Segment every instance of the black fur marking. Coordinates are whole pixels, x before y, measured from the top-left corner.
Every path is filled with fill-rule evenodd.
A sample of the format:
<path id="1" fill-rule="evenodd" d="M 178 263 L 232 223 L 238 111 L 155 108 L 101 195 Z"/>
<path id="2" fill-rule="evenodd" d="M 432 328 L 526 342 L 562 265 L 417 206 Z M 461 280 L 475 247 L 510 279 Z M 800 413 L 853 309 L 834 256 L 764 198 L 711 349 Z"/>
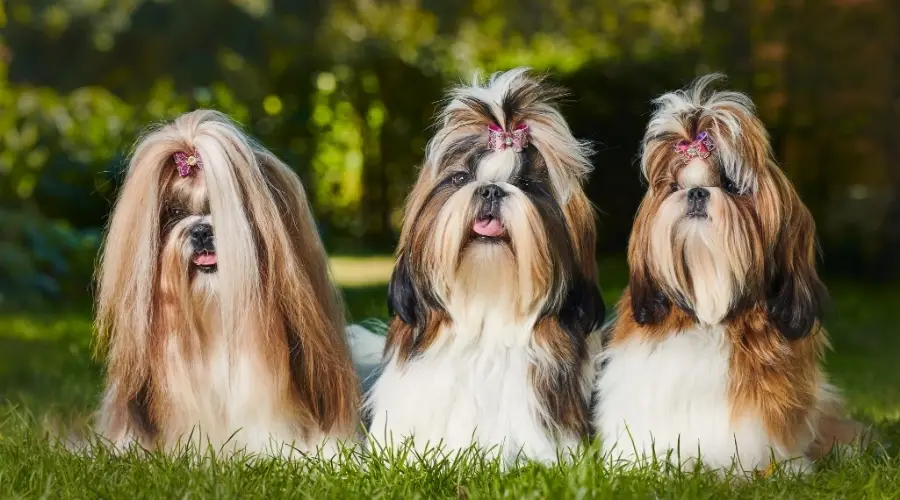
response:
<path id="1" fill-rule="evenodd" d="M 128 411 L 132 425 L 135 427 L 135 431 L 142 436 L 151 437 L 155 436 L 159 430 L 154 422 L 151 414 L 150 399 L 151 395 L 150 380 L 146 380 L 137 393 L 128 401 Z"/>
<path id="2" fill-rule="evenodd" d="M 467 156 L 471 153 L 473 137 L 468 136 L 455 141 L 446 148 L 441 167 L 444 168 L 448 168 L 460 163 L 465 163 Z"/>
<path id="3" fill-rule="evenodd" d="M 482 100 L 468 96 L 458 97 L 458 99 L 461 103 L 468 107 L 477 114 L 481 115 L 495 123 L 500 124 L 500 122 L 494 114 L 490 105 Z"/>
<path id="4" fill-rule="evenodd" d="M 638 324 L 643 326 L 656 324 L 663 320 L 668 314 L 671 306 L 669 299 L 659 290 L 652 286 L 650 282 L 632 275 L 629 286 L 631 297 L 631 301 L 632 311 L 634 319 Z"/>
<path id="5" fill-rule="evenodd" d="M 388 312 L 391 317 L 399 316 L 400 320 L 409 325 L 415 327 L 421 325 L 425 314 L 422 308 L 421 299 L 413 281 L 406 255 L 401 255 L 393 271 L 388 290 Z"/>
<path id="6" fill-rule="evenodd" d="M 526 87 L 518 87 L 520 88 L 508 90 L 501 99 L 501 106 L 505 120 L 504 127 L 506 131 L 512 131 L 517 124 L 516 122 L 519 117 L 518 113 L 527 106 L 528 102 L 534 99 L 531 96 L 533 89 Z"/>
<path id="7" fill-rule="evenodd" d="M 486 143 L 480 147 L 473 149 L 467 157 L 465 163 L 468 170 L 474 176 L 477 172 L 478 167 L 482 161 L 491 151 L 487 149 Z"/>
<path id="8" fill-rule="evenodd" d="M 828 302 L 828 295 L 822 283 L 817 280 L 811 283 L 804 283 L 799 275 L 790 276 L 779 270 L 769 284 L 766 296 L 766 305 L 770 319 L 782 335 L 789 340 L 795 340 L 803 338 L 810 334 L 815 324 L 822 321 L 825 308 Z"/>
<path id="9" fill-rule="evenodd" d="M 576 332 L 584 338 L 600 327 L 605 319 L 606 307 L 598 287 L 584 278 L 579 278 L 570 288 L 563 304 L 559 311 L 559 323 L 568 332 Z"/>

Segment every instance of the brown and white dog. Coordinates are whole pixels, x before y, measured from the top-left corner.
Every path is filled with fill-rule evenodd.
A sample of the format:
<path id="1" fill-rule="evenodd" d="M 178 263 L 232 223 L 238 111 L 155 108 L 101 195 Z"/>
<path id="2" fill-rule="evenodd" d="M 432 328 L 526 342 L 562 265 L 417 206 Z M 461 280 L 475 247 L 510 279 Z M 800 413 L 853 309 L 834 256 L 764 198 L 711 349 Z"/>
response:
<path id="1" fill-rule="evenodd" d="M 519 457 L 552 462 L 588 435 L 592 372 L 586 347 L 587 336 L 604 318 L 604 307 L 596 283 L 594 212 L 581 186 L 590 168 L 585 144 L 575 139 L 555 105 L 562 92 L 520 68 L 453 90 L 439 118 L 438 131 L 428 146 L 425 164 L 408 201 L 388 298 L 391 312 L 384 367 L 366 402 L 372 418 L 371 437 L 384 447 L 412 438 L 416 450 L 439 447 L 450 453 L 476 444 L 509 465 Z"/>
<path id="2" fill-rule="evenodd" d="M 98 432 L 120 449 L 135 443 L 149 449 L 173 450 L 181 445 L 211 446 L 217 451 L 241 450 L 279 456 L 314 451 L 321 445 L 350 437 L 356 432 L 359 390 L 345 337 L 343 305 L 328 276 L 328 264 L 299 178 L 277 157 L 249 138 L 222 113 L 199 109 L 147 133 L 137 144 L 130 161 L 126 181 L 114 208 L 99 268 L 96 325 L 100 347 L 107 359 L 106 388 L 99 414 Z"/>
<path id="3" fill-rule="evenodd" d="M 775 462 L 790 460 L 792 469 L 801 469 L 830 448 L 833 440 L 850 441 L 859 428 L 840 417 L 840 400 L 822 372 L 822 359 L 829 340 L 820 323 L 826 291 L 816 272 L 816 236 L 813 218 L 774 159 L 766 131 L 747 95 L 710 89 L 718 75 L 700 78 L 688 89 L 665 94 L 655 101 L 656 107 L 644 136 L 641 170 L 649 186 L 636 218 L 629 248 L 630 281 L 619 305 L 601 360 L 594 422 L 608 458 L 634 463 L 654 457 L 691 468 L 696 458 L 711 468 L 767 469 Z"/>

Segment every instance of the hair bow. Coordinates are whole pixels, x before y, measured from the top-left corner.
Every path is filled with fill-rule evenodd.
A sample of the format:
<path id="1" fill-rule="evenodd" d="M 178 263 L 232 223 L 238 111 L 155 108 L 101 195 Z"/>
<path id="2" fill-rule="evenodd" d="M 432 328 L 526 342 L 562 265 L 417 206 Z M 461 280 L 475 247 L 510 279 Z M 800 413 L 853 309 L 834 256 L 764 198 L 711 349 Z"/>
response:
<path id="1" fill-rule="evenodd" d="M 191 174 L 193 169 L 201 169 L 203 165 L 201 158 L 198 152 L 196 150 L 190 153 L 180 152 L 176 152 L 173 157 L 180 176 L 185 177 Z"/>
<path id="2" fill-rule="evenodd" d="M 710 156 L 711 152 L 715 150 L 716 146 L 711 136 L 706 131 L 702 131 L 697 136 L 693 142 L 682 140 L 677 143 L 674 150 L 681 155 L 685 163 L 689 162 L 694 158 L 698 157 L 704 159 Z"/>
<path id="3" fill-rule="evenodd" d="M 496 151 L 501 151 L 511 147 L 516 152 L 520 152 L 527 147 L 529 143 L 528 128 L 527 124 L 521 123 L 511 132 L 505 132 L 496 124 L 493 123 L 489 125 L 489 149 Z"/>

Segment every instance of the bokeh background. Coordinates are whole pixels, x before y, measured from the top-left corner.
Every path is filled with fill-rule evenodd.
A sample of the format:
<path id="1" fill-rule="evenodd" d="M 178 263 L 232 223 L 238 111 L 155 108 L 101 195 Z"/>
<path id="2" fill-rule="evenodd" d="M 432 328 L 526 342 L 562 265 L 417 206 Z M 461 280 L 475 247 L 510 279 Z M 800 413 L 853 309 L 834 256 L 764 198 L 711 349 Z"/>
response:
<path id="1" fill-rule="evenodd" d="M 418 168 L 441 91 L 473 74 L 524 65 L 543 71 L 572 92 L 563 110 L 577 136 L 596 141 L 595 170 L 587 189 L 600 212 L 598 258 L 621 259 L 642 190 L 635 159 L 653 97 L 712 70 L 727 73 L 732 87 L 752 94 L 772 135 L 775 151 L 818 222 L 825 274 L 870 283 L 890 281 L 900 275 L 900 2 L 893 0 L 333 0 L 5 0 L 0 11 L 0 308 L 89 307 L 92 271 L 103 228 L 134 138 L 146 125 L 197 107 L 213 107 L 231 115 L 298 171 L 308 189 L 324 239 L 344 283 L 376 281 L 388 274 L 403 203 Z M 375 265 L 358 257 L 383 255 Z"/>
<path id="2" fill-rule="evenodd" d="M 595 142 L 594 172 L 586 189 L 599 210 L 598 277 L 607 303 L 615 301 L 628 281 L 624 255 L 634 214 L 643 191 L 635 158 L 653 98 L 712 70 L 727 73 L 732 87 L 752 95 L 770 132 L 776 154 L 817 220 L 822 248 L 821 269 L 835 301 L 824 321 L 834 345 L 825 365 L 833 382 L 845 392 L 852 415 L 876 427 L 885 443 L 900 443 L 900 105 L 900 0 L 0 0 L 0 485 L 24 497 L 46 496 L 53 486 L 71 496 L 128 497 L 147 490 L 184 498 L 187 483 L 198 497 L 222 496 L 224 491 L 322 491 L 301 486 L 271 486 L 318 475 L 286 473 L 276 484 L 211 468 L 206 480 L 171 467 L 126 463 L 101 466 L 50 453 L 42 432 L 80 427 L 98 405 L 104 362 L 92 356 L 91 298 L 93 270 L 104 227 L 135 138 L 147 125 L 198 107 L 212 107 L 229 114 L 297 170 L 306 186 L 352 321 L 384 317 L 386 292 L 403 204 L 417 171 L 442 91 L 474 74 L 529 65 L 572 91 L 563 111 L 577 135 Z M 887 459 L 871 458 L 841 470 L 797 486 L 796 495 L 879 496 L 897 489 L 897 447 Z M 368 486 L 369 496 L 396 496 L 422 487 L 400 467 L 401 478 Z M 421 483 L 450 485 L 442 494 L 454 497 L 469 492 L 452 469 L 444 476 L 429 474 Z M 600 472 L 561 477 L 554 471 L 551 483 L 580 488 L 583 482 L 608 476 Z M 671 490 L 697 493 L 697 484 L 676 478 Z M 788 497 L 776 482 L 770 484 L 773 496 Z M 483 480 L 497 489 L 498 479 L 489 474 Z M 342 476 L 333 484 L 356 484 Z"/>

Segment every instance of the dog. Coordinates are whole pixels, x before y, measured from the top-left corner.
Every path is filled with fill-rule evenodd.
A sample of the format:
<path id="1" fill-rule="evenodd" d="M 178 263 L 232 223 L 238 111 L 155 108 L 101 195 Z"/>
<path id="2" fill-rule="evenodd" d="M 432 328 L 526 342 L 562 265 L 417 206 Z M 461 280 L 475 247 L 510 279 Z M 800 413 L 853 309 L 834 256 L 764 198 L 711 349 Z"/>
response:
<path id="1" fill-rule="evenodd" d="M 329 279 L 327 259 L 301 182 L 293 171 L 220 112 L 197 109 L 146 133 L 134 147 L 123 187 L 113 210 L 99 266 L 96 318 L 99 351 L 107 360 L 105 388 L 97 420 L 97 432 L 119 451 L 136 444 L 148 450 L 171 451 L 193 446 L 202 451 L 208 446 L 221 453 L 244 452 L 283 457 L 337 449 L 337 443 L 357 435 L 360 389 L 346 340 L 343 302 Z"/>
<path id="2" fill-rule="evenodd" d="M 517 68 L 453 89 L 437 120 L 436 133 L 427 146 L 424 165 L 407 202 L 389 290 L 390 321 L 381 371 L 366 399 L 372 443 L 388 448 L 409 441 L 418 453 L 431 449 L 441 456 L 476 448 L 510 466 L 522 459 L 551 462 L 578 446 L 589 435 L 592 368 L 586 347 L 587 337 L 603 321 L 605 310 L 596 281 L 594 211 L 581 186 L 591 169 L 588 144 L 575 138 L 556 106 L 563 92 L 526 68 Z"/>
<path id="3" fill-rule="evenodd" d="M 642 142 L 641 168 L 648 187 L 637 214 L 627 253 L 631 276 L 605 340 L 596 387 L 594 424 L 606 458 L 632 466 L 656 459 L 690 470 L 699 461 L 713 470 L 770 471 L 778 464 L 795 471 L 809 470 L 810 462 L 828 451 L 836 441 L 850 442 L 859 430 L 856 424 L 843 418 L 839 393 L 829 384 L 821 365 L 829 341 L 820 321 L 828 294 L 816 271 L 816 239 L 814 219 L 775 160 L 765 127 L 755 113 L 753 101 L 742 93 L 712 88 L 723 76 L 716 74 L 697 79 L 689 88 L 659 96 Z"/>

